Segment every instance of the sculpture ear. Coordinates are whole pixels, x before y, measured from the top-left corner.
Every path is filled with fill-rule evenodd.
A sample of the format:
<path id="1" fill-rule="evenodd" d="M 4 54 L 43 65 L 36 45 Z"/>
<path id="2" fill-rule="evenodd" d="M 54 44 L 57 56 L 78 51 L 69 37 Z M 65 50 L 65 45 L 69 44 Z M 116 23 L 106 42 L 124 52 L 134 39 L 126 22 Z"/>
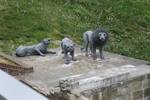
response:
<path id="1" fill-rule="evenodd" d="M 43 39 L 42 42 L 45 41 L 51 41 L 51 39 L 49 38 L 45 38 L 47 39 Z"/>
<path id="2" fill-rule="evenodd" d="M 51 38 L 46 39 L 50 42 L 51 40 Z"/>
<path id="3" fill-rule="evenodd" d="M 50 42 L 50 39 L 46 40 Z"/>
<path id="4" fill-rule="evenodd" d="M 49 39 L 44 39 L 43 38 L 42 43 L 47 44 L 48 44 L 52 41 Z"/>

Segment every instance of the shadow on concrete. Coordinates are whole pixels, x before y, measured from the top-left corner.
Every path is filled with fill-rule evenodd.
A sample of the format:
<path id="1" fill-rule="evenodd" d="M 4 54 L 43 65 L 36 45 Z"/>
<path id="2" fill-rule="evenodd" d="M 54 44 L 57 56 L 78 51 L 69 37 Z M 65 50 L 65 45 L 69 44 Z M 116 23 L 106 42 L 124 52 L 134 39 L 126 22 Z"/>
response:
<path id="1" fill-rule="evenodd" d="M 150 65 L 150 63 L 145 64 L 148 65 Z"/>

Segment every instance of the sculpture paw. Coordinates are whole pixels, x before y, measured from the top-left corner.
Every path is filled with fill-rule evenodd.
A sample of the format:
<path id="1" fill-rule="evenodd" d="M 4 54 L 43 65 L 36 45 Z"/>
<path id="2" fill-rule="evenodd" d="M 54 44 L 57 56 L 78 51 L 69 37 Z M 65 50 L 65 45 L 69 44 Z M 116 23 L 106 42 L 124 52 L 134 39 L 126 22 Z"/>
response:
<path id="1" fill-rule="evenodd" d="M 46 55 L 47 54 L 42 54 L 41 56 L 45 57 Z"/>
<path id="2" fill-rule="evenodd" d="M 96 60 L 98 58 L 95 56 L 93 56 L 93 60 Z"/>
<path id="3" fill-rule="evenodd" d="M 71 61 L 67 60 L 66 59 L 65 64 L 69 64 L 70 62 Z"/>
<path id="4" fill-rule="evenodd" d="M 72 61 L 77 61 L 77 59 L 75 58 L 73 58 Z"/>
<path id="5" fill-rule="evenodd" d="M 100 56 L 100 60 L 101 58 L 102 60 L 106 58 L 104 56 Z"/>
<path id="6" fill-rule="evenodd" d="M 86 53 L 85 56 L 88 56 L 88 53 Z"/>

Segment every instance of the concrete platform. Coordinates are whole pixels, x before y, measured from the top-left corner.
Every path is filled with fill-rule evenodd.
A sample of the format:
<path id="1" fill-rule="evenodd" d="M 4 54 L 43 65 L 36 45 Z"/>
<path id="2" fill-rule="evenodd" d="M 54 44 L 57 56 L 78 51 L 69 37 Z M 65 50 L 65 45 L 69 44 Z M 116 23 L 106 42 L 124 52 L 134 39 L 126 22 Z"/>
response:
<path id="1" fill-rule="evenodd" d="M 105 52 L 105 60 L 102 60 L 98 59 L 94 61 L 91 57 L 86 57 L 84 53 L 80 51 L 80 50 L 79 46 L 78 48 L 77 46 L 75 56 L 78 60 L 67 65 L 65 63 L 64 65 L 63 56 L 60 52 L 61 52 L 60 48 L 51 50 L 51 51 L 55 51 L 58 53 L 56 54 L 49 54 L 44 57 L 39 56 L 19 57 L 14 58 L 34 68 L 34 72 L 20 76 L 17 77 L 21 79 L 27 81 L 34 86 L 41 89 L 49 94 L 49 90 L 53 87 L 55 87 L 59 85 L 59 81 L 68 78 L 74 78 L 77 80 L 81 80 L 80 84 L 84 84 L 84 82 L 88 82 L 88 80 L 101 80 L 116 76 L 129 74 L 131 73 L 133 74 L 129 77 L 135 77 L 139 75 L 139 76 L 150 73 L 150 66 L 147 65 L 149 62 L 119 55 L 111 53 Z M 82 92 L 84 88 L 80 87 L 79 92 Z M 125 76 L 121 77 L 120 81 L 124 78 L 126 78 L 130 76 L 124 77 Z"/>

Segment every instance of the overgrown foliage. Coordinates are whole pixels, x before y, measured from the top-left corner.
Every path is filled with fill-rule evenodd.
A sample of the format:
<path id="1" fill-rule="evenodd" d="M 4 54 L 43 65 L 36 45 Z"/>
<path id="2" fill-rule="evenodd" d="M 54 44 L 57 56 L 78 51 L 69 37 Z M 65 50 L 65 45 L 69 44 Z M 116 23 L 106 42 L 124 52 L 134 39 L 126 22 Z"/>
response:
<path id="1" fill-rule="evenodd" d="M 37 43 L 42 39 L 46 37 L 52 38 L 53 40 L 57 39 L 61 39 L 65 36 L 68 36 L 81 45 L 82 41 L 82 34 L 86 31 L 92 29 L 96 29 L 97 27 L 104 26 L 109 31 L 110 35 L 109 42 L 105 49 L 112 52 L 141 59 L 148 60 L 150 61 L 150 0 L 0 0 L 0 47 L 3 51 L 9 53 L 13 51 L 18 45 L 23 44 L 27 45 Z"/>

